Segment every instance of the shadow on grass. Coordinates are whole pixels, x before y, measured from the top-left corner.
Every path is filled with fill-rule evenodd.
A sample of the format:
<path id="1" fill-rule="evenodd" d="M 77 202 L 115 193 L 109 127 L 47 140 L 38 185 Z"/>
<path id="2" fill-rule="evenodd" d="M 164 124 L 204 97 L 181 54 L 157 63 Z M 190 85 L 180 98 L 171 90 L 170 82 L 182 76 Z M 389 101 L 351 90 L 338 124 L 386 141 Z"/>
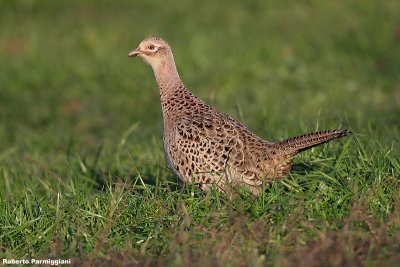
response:
<path id="1" fill-rule="evenodd" d="M 307 164 L 303 163 L 296 163 L 292 165 L 291 172 L 300 175 L 306 175 L 306 174 L 314 169 L 313 167 Z"/>
<path id="2" fill-rule="evenodd" d="M 155 188 L 159 187 L 168 188 L 168 190 L 173 192 L 177 191 L 181 191 L 184 184 L 177 178 L 172 175 L 161 179 L 153 175 L 154 171 L 146 170 L 140 173 L 123 173 L 117 170 L 111 171 L 96 170 L 92 170 L 90 176 L 95 183 L 95 188 L 104 191 L 109 186 L 110 182 L 121 181 L 126 181 L 127 183 L 137 185 L 134 190 L 144 189 L 144 186 Z"/>

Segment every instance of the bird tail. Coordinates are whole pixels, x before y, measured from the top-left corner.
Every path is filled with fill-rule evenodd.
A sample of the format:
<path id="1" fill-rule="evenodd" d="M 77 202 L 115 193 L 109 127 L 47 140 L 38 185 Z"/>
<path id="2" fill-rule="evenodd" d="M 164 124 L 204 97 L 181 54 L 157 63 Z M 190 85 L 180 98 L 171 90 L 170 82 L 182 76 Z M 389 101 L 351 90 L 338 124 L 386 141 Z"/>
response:
<path id="1" fill-rule="evenodd" d="M 280 149 L 284 151 L 288 151 L 290 154 L 299 152 L 313 147 L 327 142 L 334 139 L 346 136 L 350 131 L 346 129 L 341 130 L 330 130 L 320 131 L 299 136 L 287 139 L 281 142 L 277 143 L 277 145 Z"/>

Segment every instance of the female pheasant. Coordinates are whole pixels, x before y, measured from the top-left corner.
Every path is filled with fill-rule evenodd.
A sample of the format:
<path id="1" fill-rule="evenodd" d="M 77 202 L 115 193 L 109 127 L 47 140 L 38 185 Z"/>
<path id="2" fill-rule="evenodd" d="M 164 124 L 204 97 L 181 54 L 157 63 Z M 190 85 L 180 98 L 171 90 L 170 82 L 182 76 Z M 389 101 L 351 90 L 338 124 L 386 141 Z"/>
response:
<path id="1" fill-rule="evenodd" d="M 218 190 L 224 190 L 227 184 L 238 184 L 246 186 L 256 195 L 263 190 L 263 184 L 268 184 L 271 180 L 282 178 L 289 173 L 292 163 L 291 158 L 301 151 L 346 135 L 349 130 L 331 130 L 315 132 L 292 138 L 276 143 L 266 141 L 257 136 L 235 119 L 218 111 L 195 96 L 185 87 L 178 74 L 171 49 L 167 42 L 157 37 L 148 37 L 142 41 L 136 49 L 129 53 L 129 57 L 139 57 L 152 66 L 159 88 L 163 115 L 164 129 L 163 133 L 164 149 L 168 164 L 177 177 L 186 182 L 195 182 L 201 189 L 208 191 L 214 184 Z"/>

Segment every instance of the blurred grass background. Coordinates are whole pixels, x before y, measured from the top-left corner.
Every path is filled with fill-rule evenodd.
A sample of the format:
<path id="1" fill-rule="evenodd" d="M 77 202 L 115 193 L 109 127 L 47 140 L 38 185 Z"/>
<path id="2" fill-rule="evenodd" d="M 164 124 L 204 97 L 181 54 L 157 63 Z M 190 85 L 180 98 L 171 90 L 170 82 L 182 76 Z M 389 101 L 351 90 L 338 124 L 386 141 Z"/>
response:
<path id="1" fill-rule="evenodd" d="M 50 202 L 55 201 L 58 191 L 84 195 L 101 194 L 98 173 L 121 176 L 138 173 L 152 184 L 157 179 L 175 181 L 166 166 L 162 150 L 162 119 L 158 90 L 150 67 L 137 60 L 129 60 L 127 54 L 146 36 L 155 35 L 166 39 L 173 49 L 178 69 L 185 84 L 193 93 L 224 112 L 236 117 L 260 136 L 273 141 L 316 130 L 343 127 L 351 129 L 366 149 L 365 155 L 380 154 L 384 163 L 384 148 L 393 148 L 392 157 L 398 160 L 400 120 L 400 3 L 396 0 L 380 1 L 251 1 L 208 1 L 197 3 L 186 1 L 93 1 L 2 0 L 0 5 L 0 156 L 1 198 L 4 206 L 26 201 L 28 192 L 36 199 Z M 3 240 L 3 251 L 22 255 L 38 253 L 43 247 L 27 249 L 30 242 L 14 247 Z M 348 148 L 357 154 L 356 144 L 351 143 Z M 338 154 L 340 150 L 337 144 L 332 146 Z"/>

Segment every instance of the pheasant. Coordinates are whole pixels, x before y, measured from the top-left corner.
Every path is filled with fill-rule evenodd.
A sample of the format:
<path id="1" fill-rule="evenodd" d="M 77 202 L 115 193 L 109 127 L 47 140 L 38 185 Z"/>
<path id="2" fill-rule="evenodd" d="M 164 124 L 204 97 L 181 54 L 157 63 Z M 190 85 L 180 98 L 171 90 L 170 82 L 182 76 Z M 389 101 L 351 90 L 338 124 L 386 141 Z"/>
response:
<path id="1" fill-rule="evenodd" d="M 275 143 L 264 140 L 256 135 L 238 121 L 208 105 L 190 92 L 182 82 L 177 71 L 172 51 L 167 42 L 157 37 L 148 37 L 142 41 L 136 49 L 129 53 L 129 57 L 139 57 L 149 64 L 153 69 L 160 92 L 164 128 L 163 133 L 163 146 L 167 162 L 173 173 L 183 181 L 197 184 L 202 190 L 209 191 L 214 185 L 217 190 L 224 191 L 227 185 L 242 185 L 250 189 L 252 193 L 259 194 L 272 180 L 281 179 L 289 173 L 292 163 L 292 158 L 299 152 L 324 143 L 336 138 L 346 136 L 349 131 L 345 129 L 320 131 L 299 136 Z"/>

